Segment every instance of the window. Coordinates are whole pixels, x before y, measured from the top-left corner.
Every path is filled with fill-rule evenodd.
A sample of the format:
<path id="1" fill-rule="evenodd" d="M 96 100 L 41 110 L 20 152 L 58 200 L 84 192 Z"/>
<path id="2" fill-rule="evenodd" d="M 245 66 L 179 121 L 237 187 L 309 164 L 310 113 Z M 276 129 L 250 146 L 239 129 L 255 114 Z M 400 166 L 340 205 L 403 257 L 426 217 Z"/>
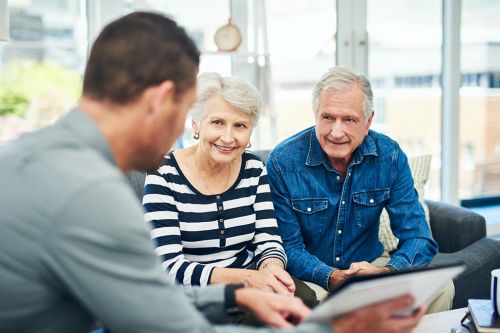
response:
<path id="1" fill-rule="evenodd" d="M 367 27 L 369 38 L 369 51 L 368 60 L 369 76 L 373 84 L 375 117 L 372 128 L 390 136 L 400 144 L 408 156 L 432 153 L 431 175 L 427 185 L 426 197 L 438 199 L 440 195 L 440 150 L 441 88 L 441 2 L 430 0 L 415 1 L 405 0 L 369 0 L 367 4 Z"/>
<path id="2" fill-rule="evenodd" d="M 267 24 L 272 80 L 272 84 L 269 88 L 274 100 L 271 112 L 277 129 L 275 139 L 265 148 L 271 148 L 278 142 L 314 123 L 312 108 L 312 90 L 314 85 L 329 68 L 335 65 L 336 5 L 334 1 L 326 0 L 318 0 L 314 1 L 306 0 L 295 1 L 279 0 L 266 1 Z"/>
<path id="3" fill-rule="evenodd" d="M 459 195 L 463 200 L 473 197 L 500 196 L 500 152 L 498 148 L 500 144 L 500 22 L 497 17 L 500 10 L 500 0 L 462 0 L 461 57 L 462 85 L 460 92 L 460 167 Z"/>
<path id="4" fill-rule="evenodd" d="M 10 41 L 0 45 L 0 142 L 9 140 L 21 133 L 41 127 L 52 122 L 76 103 L 81 91 L 81 74 L 84 66 L 87 46 L 85 9 L 83 0 L 79 1 L 68 0 L 48 1 L 34 0 L 28 1 L 12 0 L 8 2 L 10 15 Z"/>

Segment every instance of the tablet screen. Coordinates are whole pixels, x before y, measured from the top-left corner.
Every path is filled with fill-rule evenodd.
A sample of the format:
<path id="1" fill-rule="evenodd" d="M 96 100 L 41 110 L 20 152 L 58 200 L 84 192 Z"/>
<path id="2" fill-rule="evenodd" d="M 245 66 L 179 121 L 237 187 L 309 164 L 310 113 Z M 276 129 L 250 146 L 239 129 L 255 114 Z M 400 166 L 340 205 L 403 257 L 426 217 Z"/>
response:
<path id="1" fill-rule="evenodd" d="M 454 277 L 459 274 L 465 269 L 465 265 L 461 264 L 448 264 L 450 265 L 431 266 L 367 276 L 354 277 L 349 279 L 332 294 L 313 310 L 306 320 L 309 321 L 319 321 L 328 322 L 335 317 L 359 308 L 387 300 L 407 294 L 412 295 L 415 299 L 415 308 L 427 302 Z M 408 308 L 408 313 L 413 310 Z M 406 313 L 400 313 L 397 315 L 403 315 Z"/>

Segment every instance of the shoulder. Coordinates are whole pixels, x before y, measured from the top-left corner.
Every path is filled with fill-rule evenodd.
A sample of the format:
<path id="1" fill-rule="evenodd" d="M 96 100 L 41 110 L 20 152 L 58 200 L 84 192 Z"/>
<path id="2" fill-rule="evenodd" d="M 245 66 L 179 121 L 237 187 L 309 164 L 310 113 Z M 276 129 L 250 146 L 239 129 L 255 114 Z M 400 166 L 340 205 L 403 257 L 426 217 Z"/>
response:
<path id="1" fill-rule="evenodd" d="M 242 170 L 244 173 L 243 177 L 245 178 L 258 176 L 262 174 L 265 169 L 265 165 L 261 158 L 255 153 L 250 151 L 245 151 L 242 156 Z"/>
<path id="2" fill-rule="evenodd" d="M 287 159 L 287 160 L 296 158 L 303 159 L 307 154 L 310 147 L 311 137 L 315 135 L 315 130 L 314 125 L 293 135 L 279 143 L 271 152 L 269 157 L 274 161 L 275 160 Z"/>
<path id="3" fill-rule="evenodd" d="M 369 130 L 368 136 L 371 141 L 375 144 L 376 149 L 379 156 L 395 156 L 402 152 L 402 151 L 397 141 L 384 134 L 377 132 L 373 130 Z"/>
<path id="4" fill-rule="evenodd" d="M 167 177 L 171 175 L 179 175 L 179 171 L 178 170 L 179 168 L 176 157 L 174 156 L 174 152 L 171 152 L 164 156 L 163 160 L 163 164 L 159 168 L 157 171 L 157 175 L 161 175 L 162 176 Z M 149 174 L 148 174 L 149 177 L 151 175 Z"/>

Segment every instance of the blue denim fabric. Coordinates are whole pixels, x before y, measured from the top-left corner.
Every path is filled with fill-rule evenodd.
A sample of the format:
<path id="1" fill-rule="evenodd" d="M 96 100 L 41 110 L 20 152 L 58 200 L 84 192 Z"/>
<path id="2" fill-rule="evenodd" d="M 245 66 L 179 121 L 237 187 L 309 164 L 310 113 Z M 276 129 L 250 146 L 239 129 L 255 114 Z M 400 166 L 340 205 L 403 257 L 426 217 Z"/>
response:
<path id="1" fill-rule="evenodd" d="M 354 262 L 374 260 L 382 254 L 384 249 L 378 238 L 380 212 L 385 207 L 389 214 L 393 231 L 400 241 L 388 264 L 397 269 L 401 269 L 428 264 L 437 251 L 437 243 L 432 239 L 423 208 L 419 202 L 406 156 L 397 143 L 388 137 L 370 130 L 362 143 L 355 151 L 344 180 L 332 166 L 315 135 L 314 126 L 291 137 L 278 145 L 270 154 L 267 167 L 276 215 L 288 258 L 287 270 L 297 278 L 315 283 L 327 289 L 329 275 L 335 269 L 346 269 Z"/>

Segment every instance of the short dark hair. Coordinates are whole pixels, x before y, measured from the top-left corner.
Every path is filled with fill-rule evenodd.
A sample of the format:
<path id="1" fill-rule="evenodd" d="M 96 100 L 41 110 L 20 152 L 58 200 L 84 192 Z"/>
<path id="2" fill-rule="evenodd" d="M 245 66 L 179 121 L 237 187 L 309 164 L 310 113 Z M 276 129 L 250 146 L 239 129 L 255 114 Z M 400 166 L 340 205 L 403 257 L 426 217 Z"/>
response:
<path id="1" fill-rule="evenodd" d="M 108 101 L 118 104 L 124 104 L 133 100 L 137 97 L 147 88 L 171 79 L 175 85 L 177 94 L 190 87 L 195 85 L 198 70 L 200 53 L 194 43 L 188 36 L 183 28 L 179 27 L 176 22 L 160 14 L 141 12 L 134 12 L 115 21 L 106 26 L 99 35 L 91 50 L 84 77 L 83 86 L 83 95 L 97 100 Z"/>

